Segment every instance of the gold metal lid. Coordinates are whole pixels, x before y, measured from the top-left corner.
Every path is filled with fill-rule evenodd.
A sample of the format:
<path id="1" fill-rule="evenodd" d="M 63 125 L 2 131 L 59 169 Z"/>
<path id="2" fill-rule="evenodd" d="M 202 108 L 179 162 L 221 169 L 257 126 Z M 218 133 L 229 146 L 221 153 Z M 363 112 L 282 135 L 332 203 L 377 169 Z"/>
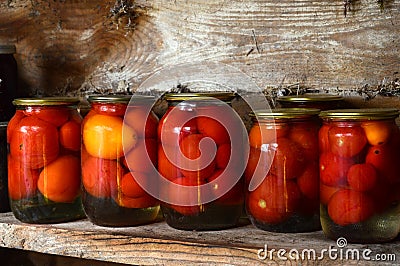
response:
<path id="1" fill-rule="evenodd" d="M 222 101 L 226 101 L 228 102 L 232 100 L 236 97 L 236 93 L 232 92 L 200 92 L 196 93 L 169 93 L 165 94 L 165 99 L 168 101 L 183 101 L 196 99 L 200 99 L 215 98 Z"/>
<path id="2" fill-rule="evenodd" d="M 14 100 L 13 103 L 16 106 L 67 106 L 76 105 L 81 101 L 77 98 L 73 97 L 45 97 L 41 98 L 19 98 Z"/>
<path id="3" fill-rule="evenodd" d="M 88 102 L 91 103 L 124 103 L 128 104 L 131 100 L 135 102 L 138 101 L 143 101 L 143 100 L 147 101 L 154 100 L 154 96 L 144 95 L 93 95 L 88 97 Z"/>
<path id="4" fill-rule="evenodd" d="M 277 109 L 265 110 L 256 110 L 251 113 L 250 116 L 255 118 L 262 119 L 278 119 L 299 118 L 303 118 L 318 117 L 320 110 L 315 108 L 275 108 Z"/>
<path id="5" fill-rule="evenodd" d="M 399 110 L 395 108 L 364 108 L 362 109 L 344 109 L 328 110 L 320 112 L 320 117 L 326 119 L 333 119 L 354 120 L 374 120 L 391 119 L 399 117 Z"/>
<path id="6" fill-rule="evenodd" d="M 281 96 L 277 98 L 277 101 L 286 102 L 323 102 L 336 101 L 340 101 L 344 99 L 342 96 L 329 94 L 311 93 L 307 94 L 298 95 L 286 96 Z"/>
<path id="7" fill-rule="evenodd" d="M 12 54 L 16 53 L 16 46 L 14 45 L 8 45 L 0 44 L 0 54 Z"/>

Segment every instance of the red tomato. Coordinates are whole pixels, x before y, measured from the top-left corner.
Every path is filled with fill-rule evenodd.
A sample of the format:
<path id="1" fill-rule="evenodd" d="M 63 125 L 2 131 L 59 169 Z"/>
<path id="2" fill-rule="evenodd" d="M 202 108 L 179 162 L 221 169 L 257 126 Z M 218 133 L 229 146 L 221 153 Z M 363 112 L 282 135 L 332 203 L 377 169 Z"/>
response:
<path id="1" fill-rule="evenodd" d="M 140 139 L 137 143 L 125 156 L 126 162 L 125 160 L 125 165 L 130 171 L 134 171 L 147 173 L 151 173 L 155 168 L 157 164 L 157 141 L 154 139 Z"/>
<path id="2" fill-rule="evenodd" d="M 343 187 L 347 185 L 347 173 L 350 168 L 355 162 L 350 158 L 339 157 L 332 153 L 323 153 L 320 157 L 320 179 L 322 183 L 328 186 L 337 187 Z"/>
<path id="3" fill-rule="evenodd" d="M 117 193 L 117 180 L 122 178 L 123 174 L 123 169 L 117 161 L 113 160 L 104 159 L 90 156 L 83 164 L 82 169 L 82 182 L 85 189 L 90 194 L 95 197 L 104 198 L 108 198 Z"/>
<path id="4" fill-rule="evenodd" d="M 251 129 L 249 133 L 249 142 L 251 147 L 256 148 L 261 148 L 262 144 L 275 143 L 277 138 L 285 137 L 289 131 L 289 125 L 287 124 L 278 123 L 274 124 L 268 123 L 267 124 L 263 123 L 256 123 Z"/>
<path id="5" fill-rule="evenodd" d="M 218 147 L 216 155 L 216 160 L 217 168 L 224 169 L 228 164 L 230 159 L 231 153 L 231 147 L 230 143 L 225 143 L 227 144 L 223 144 Z"/>
<path id="6" fill-rule="evenodd" d="M 19 200 L 25 198 L 29 198 L 35 195 L 37 191 L 37 181 L 39 177 L 39 170 L 30 169 L 26 167 L 18 161 L 14 160 L 11 156 L 8 156 L 8 189 L 9 197 L 13 200 Z"/>
<path id="7" fill-rule="evenodd" d="M 374 146 L 370 147 L 367 153 L 365 162 L 370 164 L 376 169 L 378 174 L 378 178 L 383 178 L 389 183 L 396 183 L 400 181 L 400 151 L 398 147 L 389 143 L 386 145 Z"/>
<path id="8" fill-rule="evenodd" d="M 327 205 L 332 196 L 338 191 L 341 189 L 338 187 L 332 187 L 325 185 L 322 183 L 320 183 L 320 201 L 323 205 Z"/>
<path id="9" fill-rule="evenodd" d="M 356 191 L 347 189 L 343 189 L 335 193 L 332 197 L 328 204 L 328 213 L 333 222 L 339 225 L 344 226 L 357 223 L 362 222 L 370 218 L 374 213 L 374 203 L 372 199 L 367 195 L 361 192 Z"/>
<path id="10" fill-rule="evenodd" d="M 247 187 L 253 177 L 258 179 L 261 178 L 265 178 L 269 172 L 271 163 L 272 157 L 268 152 L 260 151 L 262 150 L 258 149 L 251 147 L 250 150 L 249 154 L 249 158 L 247 164 L 244 175 L 245 175 L 245 182 Z"/>
<path id="11" fill-rule="evenodd" d="M 302 174 L 297 178 L 297 184 L 299 187 L 303 195 L 310 199 L 312 199 L 318 201 L 319 195 L 319 173 L 318 164 L 316 163 L 308 163 L 306 168 Z"/>
<path id="12" fill-rule="evenodd" d="M 328 135 L 331 148 L 331 151 L 335 154 L 339 156 L 349 158 L 347 157 L 352 157 L 358 154 L 366 147 L 367 141 L 364 131 L 361 127 L 343 127 L 333 126 L 329 131 Z"/>
<path id="13" fill-rule="evenodd" d="M 271 168 L 271 173 L 275 175 L 281 179 L 293 179 L 299 177 L 302 173 L 304 169 L 306 161 L 302 148 L 296 143 L 286 138 L 279 138 L 277 142 L 276 152 Z"/>
<path id="14" fill-rule="evenodd" d="M 285 182 L 279 178 L 272 175 L 268 175 L 261 185 L 253 191 L 248 192 L 247 203 L 247 209 L 250 215 L 254 217 L 258 221 L 271 224 L 275 224 L 283 222 L 291 215 L 298 205 L 301 196 L 301 192 L 295 182 L 289 180 Z"/>
<path id="15" fill-rule="evenodd" d="M 81 147 L 81 124 L 77 122 L 74 120 L 70 120 L 61 126 L 59 130 L 59 133 L 60 143 L 63 148 L 74 151 L 79 151 Z"/>
<path id="16" fill-rule="evenodd" d="M 221 197 L 216 200 L 216 202 L 223 204 L 230 205 L 237 205 L 243 203 L 244 199 L 244 185 L 243 180 L 239 180 L 232 188 Z M 224 173 L 224 179 L 220 181 L 213 186 L 213 193 L 217 196 L 219 196 L 221 190 L 232 184 L 230 184 L 226 183 L 227 182 L 233 182 L 231 179 L 225 178 L 238 173 L 234 173 L 230 174 L 228 171 L 225 175 Z M 222 169 L 218 169 L 212 176 L 207 179 L 207 182 L 210 182 L 216 179 L 221 175 L 224 170 Z"/>
<path id="17" fill-rule="evenodd" d="M 7 143 L 10 143 L 11 141 L 11 136 L 13 135 L 14 131 L 17 127 L 19 123 L 25 116 L 23 111 L 21 110 L 16 110 L 16 111 L 15 115 L 11 118 L 7 126 Z"/>
<path id="18" fill-rule="evenodd" d="M 347 181 L 350 187 L 355 190 L 358 191 L 367 191 L 373 189 L 376 183 L 377 179 L 377 174 L 375 169 L 372 165 L 367 163 L 368 164 L 355 164 L 351 166 L 348 172 L 347 177 Z"/>
<path id="19" fill-rule="evenodd" d="M 157 128 L 159 120 L 157 116 L 152 112 L 148 113 L 143 107 L 129 107 L 124 118 L 124 122 L 132 128 L 133 128 L 139 138 L 152 138 L 157 139 Z"/>
<path id="20" fill-rule="evenodd" d="M 158 139 L 163 145 L 167 145 L 176 146 L 178 142 L 180 142 L 182 138 L 188 135 L 198 133 L 197 128 L 197 124 L 196 118 L 196 113 L 190 111 L 184 110 L 179 109 L 179 107 L 170 107 L 166 113 L 163 117 L 158 125 L 157 132 Z"/>
<path id="21" fill-rule="evenodd" d="M 214 151 L 215 147 L 215 143 L 208 143 L 212 145 L 205 144 L 201 146 L 205 150 L 200 151 L 200 144 L 204 136 L 201 134 L 192 134 L 183 138 L 180 144 L 180 150 L 182 151 L 182 155 L 188 159 L 192 160 L 190 163 L 186 163 L 182 162 L 179 166 L 183 175 L 187 177 L 192 177 L 196 178 L 205 179 L 213 174 L 216 164 L 214 159 L 209 165 L 204 165 L 206 161 L 203 162 L 203 158 L 207 159 L 206 155 L 210 154 Z M 198 162 L 194 161 L 194 160 L 199 160 Z"/>
<path id="22" fill-rule="evenodd" d="M 59 153 L 59 134 L 57 128 L 52 124 L 44 121 L 34 116 L 30 116 L 22 119 L 15 129 L 11 138 L 10 148 L 10 152 L 13 157 L 24 164 L 27 167 L 34 169 L 41 168 L 56 159 Z"/>
<path id="23" fill-rule="evenodd" d="M 121 193 L 127 197 L 134 198 L 138 198 L 147 195 L 146 191 L 142 188 L 142 186 L 138 184 L 134 176 L 137 175 L 143 175 L 145 174 L 139 172 L 133 173 L 134 172 L 129 172 L 124 175 L 123 176 L 120 182 L 120 187 Z M 141 185 L 146 185 L 144 184 L 143 184 Z"/>
<path id="24" fill-rule="evenodd" d="M 325 152 L 329 151 L 330 150 L 329 135 L 328 133 L 330 129 L 330 125 L 326 124 L 324 124 L 320 129 L 318 134 L 319 146 L 320 151 Z"/>
<path id="25" fill-rule="evenodd" d="M 182 199 L 189 202 L 193 203 L 193 205 L 189 206 L 171 205 L 167 205 L 183 215 L 188 216 L 199 214 L 202 206 L 199 203 L 199 195 L 190 193 L 187 191 L 175 186 L 172 186 L 168 188 L 169 190 L 169 201 L 178 202 Z M 184 186 L 198 186 L 204 184 L 204 182 L 200 181 L 190 178 L 183 177 L 181 178 L 177 178 L 172 181 L 173 183 L 178 184 Z"/>
<path id="26" fill-rule="evenodd" d="M 307 160 L 318 160 L 319 149 L 318 144 L 318 124 L 314 123 L 306 123 L 302 122 L 300 123 L 293 123 L 289 132 L 289 136 L 288 138 L 298 144 L 303 150 L 304 155 Z"/>
<path id="27" fill-rule="evenodd" d="M 126 111 L 127 105 L 123 103 L 117 104 L 119 103 L 92 103 L 91 106 L 92 110 L 97 113 L 99 114 L 108 115 L 124 117 Z"/>
<path id="28" fill-rule="evenodd" d="M 27 115 L 34 115 L 40 119 L 42 120 L 50 123 L 57 127 L 61 126 L 62 125 L 68 121 L 69 119 L 70 110 L 68 108 L 62 107 L 44 107 L 46 108 L 38 107 L 33 107 L 31 108 L 25 109 L 24 113 Z"/>
<path id="29" fill-rule="evenodd" d="M 174 180 L 174 179 L 182 176 L 182 174 L 179 168 L 172 163 L 167 157 L 162 146 L 163 145 L 159 145 L 158 150 L 158 170 L 161 175 L 165 178 L 169 180 Z M 178 159 L 178 154 L 177 156 L 173 147 L 174 150 L 173 150 L 172 154 L 176 155 L 175 159 L 176 163 Z M 171 149 L 168 145 L 163 148 Z"/>
<path id="30" fill-rule="evenodd" d="M 228 132 L 222 124 L 216 120 L 212 118 L 199 116 L 198 118 L 197 116 L 197 127 L 199 132 L 205 136 L 211 138 L 215 141 L 217 145 L 221 145 L 225 143 L 230 143 L 230 137 Z"/>

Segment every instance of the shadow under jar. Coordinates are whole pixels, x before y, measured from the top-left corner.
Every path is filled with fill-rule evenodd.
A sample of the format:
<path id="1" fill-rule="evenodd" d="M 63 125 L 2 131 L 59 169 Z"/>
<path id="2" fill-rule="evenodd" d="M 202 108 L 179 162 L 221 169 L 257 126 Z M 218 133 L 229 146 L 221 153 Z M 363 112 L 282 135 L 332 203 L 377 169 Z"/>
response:
<path id="1" fill-rule="evenodd" d="M 257 227 L 266 231 L 281 232 L 300 232 L 315 231 L 320 229 L 319 211 L 318 138 L 318 132 L 320 125 L 318 115 L 320 110 L 308 108 L 282 108 L 278 109 L 253 111 L 253 125 L 249 133 L 250 155 L 245 173 L 246 187 L 246 208 L 250 221 Z"/>
<path id="2" fill-rule="evenodd" d="M 83 202 L 85 212 L 92 223 L 103 226 L 132 226 L 154 222 L 159 212 L 159 202 L 144 190 L 145 182 L 151 182 L 151 177 L 156 173 L 157 159 L 157 131 L 158 119 L 151 109 L 153 97 L 148 96 L 108 95 L 90 96 L 88 100 L 91 105 L 91 109 L 83 120 L 82 129 L 83 138 L 82 147 L 82 168 Z"/>
<path id="3" fill-rule="evenodd" d="M 18 220 L 29 223 L 46 223 L 63 222 L 83 218 L 84 214 L 81 203 L 81 191 L 80 187 L 81 181 L 80 154 L 81 136 L 80 132 L 81 118 L 77 111 L 76 106 L 79 100 L 74 98 L 50 97 L 48 98 L 37 98 L 17 99 L 13 102 L 17 109 L 7 128 L 7 141 L 9 145 L 8 164 L 8 190 L 12 212 Z"/>
<path id="4" fill-rule="evenodd" d="M 244 200 L 243 181 L 242 174 L 244 170 L 244 145 L 245 129 L 241 119 L 230 105 L 236 94 L 229 92 L 217 92 L 215 93 L 189 93 L 169 94 L 165 96 L 169 106 L 167 112 L 160 121 L 158 133 L 159 142 L 158 153 L 158 170 L 165 182 L 160 187 L 160 197 L 163 201 L 161 207 L 165 219 L 168 225 L 175 228 L 185 230 L 216 230 L 236 226 L 242 213 Z"/>
<path id="5" fill-rule="evenodd" d="M 330 110 L 321 112 L 323 123 L 319 133 L 320 157 L 320 185 L 321 217 L 322 229 L 326 236 L 333 239 L 344 236 L 349 242 L 362 243 L 385 242 L 395 239 L 400 229 L 400 131 L 394 120 L 400 115 L 398 109 L 382 108 L 354 109 Z"/>

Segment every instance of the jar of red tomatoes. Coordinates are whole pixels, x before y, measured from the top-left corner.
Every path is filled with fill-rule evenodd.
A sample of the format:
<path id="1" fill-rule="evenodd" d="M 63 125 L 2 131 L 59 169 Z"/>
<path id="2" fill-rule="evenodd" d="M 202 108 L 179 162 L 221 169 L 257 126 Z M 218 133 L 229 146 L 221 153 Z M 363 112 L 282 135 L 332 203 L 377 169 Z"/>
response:
<path id="1" fill-rule="evenodd" d="M 400 112 L 396 109 L 383 108 L 374 109 L 354 109 L 332 110 L 320 112 L 324 123 L 319 133 L 320 157 L 320 192 L 322 229 L 329 238 L 336 239 L 343 236 L 350 242 L 368 243 L 389 241 L 395 238 L 400 231 L 400 132 L 395 122 Z"/>
<path id="2" fill-rule="evenodd" d="M 83 194 L 83 206 L 89 220 L 95 224 L 105 226 L 132 226 L 151 222 L 156 219 L 159 211 L 159 202 L 144 190 L 146 180 L 150 180 L 151 176 L 156 171 L 157 159 L 157 132 L 158 118 L 151 109 L 153 96 L 106 95 L 90 96 L 88 100 L 91 105 L 91 109 L 84 119 L 82 126 L 83 141 L 82 148 L 82 172 Z"/>
<path id="3" fill-rule="evenodd" d="M 80 156 L 81 136 L 80 132 L 81 118 L 76 109 L 79 100 L 72 98 L 65 98 L 52 97 L 48 98 L 37 98 L 17 99 L 13 102 L 17 109 L 7 128 L 7 141 L 9 145 L 8 164 L 8 189 L 11 208 L 16 218 L 26 223 L 48 223 L 69 221 L 84 217 L 81 201 L 81 191 L 80 187 L 81 181 Z"/>
<path id="4" fill-rule="evenodd" d="M 246 134 L 244 126 L 240 118 L 231 106 L 231 101 L 236 97 L 234 93 L 228 92 L 214 92 L 212 93 L 181 93 L 164 95 L 169 105 L 167 112 L 160 121 L 158 132 L 159 143 L 158 152 L 158 167 L 159 173 L 167 182 L 160 187 L 161 210 L 168 225 L 175 228 L 185 230 L 214 230 L 236 226 L 242 213 L 244 200 L 243 181 L 242 174 L 244 170 L 244 138 Z"/>
<path id="5" fill-rule="evenodd" d="M 281 96 L 276 99 L 280 107 L 285 108 L 314 108 L 322 110 L 327 110 L 345 108 L 344 104 L 344 99 L 342 96 L 330 94 L 318 93 L 306 93 L 308 94 L 285 96 Z"/>
<path id="6" fill-rule="evenodd" d="M 320 230 L 319 211 L 318 139 L 318 132 L 320 125 L 318 115 L 320 110 L 308 108 L 279 108 L 280 109 L 254 111 L 253 115 L 253 125 L 249 132 L 250 154 L 245 174 L 246 186 L 246 209 L 251 222 L 257 227 L 266 231 L 283 232 L 300 232 Z"/>

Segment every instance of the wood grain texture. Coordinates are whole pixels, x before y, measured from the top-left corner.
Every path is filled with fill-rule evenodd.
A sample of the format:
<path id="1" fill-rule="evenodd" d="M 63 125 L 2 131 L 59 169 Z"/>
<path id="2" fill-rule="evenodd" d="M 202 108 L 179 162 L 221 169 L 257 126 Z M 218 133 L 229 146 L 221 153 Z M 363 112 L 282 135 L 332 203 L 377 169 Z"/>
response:
<path id="1" fill-rule="evenodd" d="M 245 225 L 241 227 L 227 230 L 207 232 L 182 231 L 171 228 L 162 222 L 137 227 L 115 228 L 108 228 L 96 226 L 86 220 L 58 224 L 44 225 L 34 225 L 24 224 L 16 220 L 11 213 L 0 214 L 0 246 L 52 254 L 104 261 L 130 264 L 151 265 L 256 265 L 264 264 L 273 265 L 294 265 L 300 262 L 306 265 L 336 265 L 340 259 L 332 260 L 327 254 L 320 260 L 307 259 L 303 261 L 291 259 L 286 252 L 288 260 L 284 261 L 278 258 L 277 251 L 282 248 L 288 252 L 292 249 L 296 249 L 300 252 L 304 249 L 315 249 L 318 256 L 323 248 L 336 248 L 335 241 L 326 239 L 322 232 L 318 232 L 295 234 L 283 234 L 267 232 L 255 228 L 251 225 Z M 399 260 L 400 252 L 400 242 L 398 240 L 392 243 L 371 245 L 349 244 L 345 249 L 357 249 L 361 251 L 368 248 L 372 250 L 371 257 L 377 254 L 394 254 Z M 272 256 L 264 260 L 258 260 L 257 251 L 266 245 L 268 251 L 275 249 Z M 350 259 L 340 260 L 347 265 L 357 264 L 368 265 L 375 265 L 370 261 Z M 379 265 L 390 265 L 392 262 L 383 262 Z"/>
<path id="2" fill-rule="evenodd" d="M 17 45 L 17 55 L 20 71 L 20 87 L 22 92 L 33 95 L 89 94 L 95 91 L 106 92 L 133 92 L 144 80 L 158 69 L 180 63 L 190 62 L 217 61 L 234 66 L 246 73 L 262 88 L 299 84 L 305 87 L 349 90 L 367 85 L 376 86 L 385 78 L 394 79 L 399 78 L 400 43 L 398 38 L 400 31 L 400 1 L 383 1 L 383 7 L 377 1 L 363 0 L 353 2 L 345 17 L 343 1 L 283 0 L 279 1 L 265 0 L 204 1 L 196 0 L 173 1 L 159 0 L 95 0 L 10 0 L 0 2 L 0 42 L 11 42 Z M 118 4 L 125 4 L 125 8 L 118 8 Z"/>

